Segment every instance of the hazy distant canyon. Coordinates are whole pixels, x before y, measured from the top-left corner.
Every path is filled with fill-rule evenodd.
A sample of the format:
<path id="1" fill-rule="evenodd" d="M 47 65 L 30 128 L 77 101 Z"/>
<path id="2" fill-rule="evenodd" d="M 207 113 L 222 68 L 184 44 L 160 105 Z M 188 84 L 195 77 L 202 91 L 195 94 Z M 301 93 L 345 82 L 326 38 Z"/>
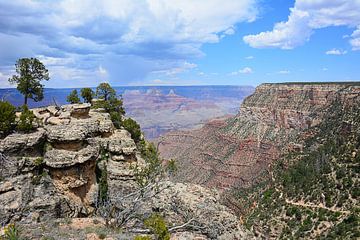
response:
<path id="1" fill-rule="evenodd" d="M 124 106 L 128 116 L 133 118 L 139 122 L 147 139 L 154 139 L 170 131 L 201 128 L 207 122 L 212 119 L 236 114 L 240 104 L 245 97 L 253 93 L 254 88 L 249 86 L 151 86 L 143 87 L 119 87 L 115 88 L 118 94 L 121 94 L 124 100 Z M 45 89 L 45 99 L 41 103 L 30 102 L 30 107 L 35 107 L 54 104 L 54 99 L 57 104 L 66 104 L 66 97 L 72 89 Z M 22 97 L 13 89 L 0 89 L 0 98 L 7 100 L 19 107 L 22 103 Z"/>

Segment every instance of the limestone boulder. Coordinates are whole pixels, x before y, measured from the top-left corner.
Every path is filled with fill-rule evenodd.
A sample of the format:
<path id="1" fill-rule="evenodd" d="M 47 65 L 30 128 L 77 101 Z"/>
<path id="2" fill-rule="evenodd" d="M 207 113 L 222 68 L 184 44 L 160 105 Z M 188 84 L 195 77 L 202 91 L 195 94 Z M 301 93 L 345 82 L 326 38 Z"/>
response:
<path id="1" fill-rule="evenodd" d="M 45 130 L 41 128 L 40 127 L 37 131 L 30 133 L 26 134 L 18 133 L 12 134 L 8 136 L 4 139 L 0 141 L 0 151 L 3 152 L 7 152 L 22 151 L 31 148 L 33 148 L 38 145 L 42 143 L 45 139 Z"/>
<path id="2" fill-rule="evenodd" d="M 44 161 L 47 166 L 54 168 L 64 168 L 78 164 L 84 163 L 91 160 L 95 160 L 97 157 L 99 153 L 99 148 L 90 145 L 78 151 L 70 151 L 62 149 L 52 149 L 46 152 L 44 157 Z"/>
<path id="3" fill-rule="evenodd" d="M 129 132 L 125 130 L 116 130 L 112 136 L 108 139 L 108 150 L 112 153 L 120 155 L 120 154 L 129 155 L 135 154 L 136 150 L 136 145 Z"/>

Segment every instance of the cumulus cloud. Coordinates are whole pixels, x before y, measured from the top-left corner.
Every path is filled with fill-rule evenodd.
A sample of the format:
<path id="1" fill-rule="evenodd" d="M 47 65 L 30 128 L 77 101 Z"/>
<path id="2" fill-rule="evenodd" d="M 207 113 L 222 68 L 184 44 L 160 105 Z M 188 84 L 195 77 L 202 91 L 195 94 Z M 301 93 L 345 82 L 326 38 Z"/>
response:
<path id="1" fill-rule="evenodd" d="M 0 51 L 2 55 L 0 66 L 8 66 L 15 63 L 17 58 L 22 57 L 39 56 L 53 68 L 60 66 L 67 69 L 68 74 L 60 77 L 71 77 L 76 73 L 75 69 L 98 73 L 100 64 L 106 70 L 111 81 L 115 83 L 120 79 L 124 81 L 139 81 L 150 73 L 155 71 L 176 69 L 182 68 L 181 63 L 202 56 L 201 47 L 203 43 L 215 43 L 221 40 L 222 36 L 234 34 L 235 30 L 235 25 L 241 22 L 250 22 L 255 20 L 257 16 L 257 5 L 256 0 L 201 0 L 197 1 L 185 0 L 141 0 L 137 1 L 129 0 L 80 1 L 74 0 L 48 1 L 22 0 L 0 1 Z M 96 73 L 91 79 L 95 82 Z M 79 76 L 83 76 L 80 70 Z"/>
<path id="2" fill-rule="evenodd" d="M 325 52 L 326 55 L 343 55 L 347 54 L 347 51 L 343 50 L 336 49 L 332 49 Z"/>
<path id="3" fill-rule="evenodd" d="M 235 76 L 241 74 L 249 74 L 253 73 L 253 72 L 252 68 L 248 67 L 246 67 L 237 71 L 232 72 L 228 75 Z"/>
<path id="4" fill-rule="evenodd" d="M 345 26 L 356 29 L 353 33 L 349 42 L 354 50 L 360 50 L 360 17 L 359 13 L 360 9 L 360 1 L 356 0 L 334 0 L 330 1 L 326 0 L 296 0 L 294 7 L 290 9 L 290 14 L 287 21 L 276 23 L 273 29 L 274 30 L 262 32 L 258 34 L 245 36 L 243 40 L 252 47 L 257 48 L 272 48 L 291 49 L 300 46 L 309 40 L 313 32 L 317 29 L 333 26 Z"/>

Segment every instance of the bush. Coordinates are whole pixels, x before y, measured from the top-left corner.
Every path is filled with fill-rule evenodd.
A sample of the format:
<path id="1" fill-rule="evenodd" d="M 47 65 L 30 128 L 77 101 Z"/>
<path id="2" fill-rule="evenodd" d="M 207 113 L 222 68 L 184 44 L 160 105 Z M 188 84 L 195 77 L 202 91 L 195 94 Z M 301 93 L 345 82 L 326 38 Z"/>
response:
<path id="1" fill-rule="evenodd" d="M 20 238 L 19 231 L 15 224 L 10 224 L 4 228 L 4 231 L 5 239 L 10 240 L 19 240 Z"/>
<path id="2" fill-rule="evenodd" d="M 35 117 L 32 111 L 28 109 L 27 105 L 23 105 L 21 114 L 20 119 L 17 125 L 17 130 L 20 131 L 27 133 L 33 130 L 34 129 L 33 122 Z"/>
<path id="3" fill-rule="evenodd" d="M 110 98 L 114 98 L 116 95 L 116 91 L 107 83 L 100 83 L 98 87 L 96 89 L 96 96 L 101 99 L 104 99 L 104 101 L 108 101 Z"/>
<path id="4" fill-rule="evenodd" d="M 84 102 L 89 103 L 91 103 L 94 95 L 94 91 L 90 88 L 85 88 L 81 89 L 81 96 L 84 100 Z"/>
<path id="5" fill-rule="evenodd" d="M 80 98 L 79 98 L 77 90 L 76 89 L 72 91 L 67 97 L 67 103 L 68 101 L 71 105 L 72 104 L 80 103 Z"/>
<path id="6" fill-rule="evenodd" d="M 137 144 L 141 139 L 142 134 L 141 131 L 140 126 L 137 122 L 130 118 L 129 118 L 125 120 L 124 120 L 122 124 L 125 129 L 130 132 L 132 138 Z"/>
<path id="7" fill-rule="evenodd" d="M 169 233 L 167 225 L 163 217 L 158 214 L 152 214 L 149 218 L 144 221 L 144 225 L 150 229 L 157 237 L 158 240 L 169 240 L 170 238 L 170 233 Z"/>
<path id="8" fill-rule="evenodd" d="M 122 124 L 122 117 L 125 113 L 123 106 L 123 102 L 122 99 L 118 99 L 115 95 L 111 95 L 111 96 L 106 99 L 108 100 L 98 101 L 96 102 L 93 107 L 96 108 L 104 108 L 105 111 L 110 114 L 112 122 L 116 128 L 120 128 Z"/>
<path id="9" fill-rule="evenodd" d="M 13 105 L 8 102 L 0 101 L 0 137 L 6 136 L 9 132 L 10 133 L 13 128 L 15 121 L 16 115 L 15 113 L 16 109 Z"/>

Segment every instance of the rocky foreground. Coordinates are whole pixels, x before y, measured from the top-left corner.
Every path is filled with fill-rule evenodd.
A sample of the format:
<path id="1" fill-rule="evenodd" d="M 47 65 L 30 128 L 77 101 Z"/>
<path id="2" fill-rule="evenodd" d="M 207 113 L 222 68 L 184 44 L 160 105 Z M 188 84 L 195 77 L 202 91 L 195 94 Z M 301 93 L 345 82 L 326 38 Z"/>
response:
<path id="1" fill-rule="evenodd" d="M 140 166 L 145 164 L 130 133 L 124 129 L 115 129 L 109 115 L 100 109 L 92 109 L 89 104 L 76 104 L 59 107 L 52 106 L 44 108 L 31 109 L 37 118 L 37 129 L 29 134 L 14 133 L 0 140 L 0 225 L 5 226 L 14 222 L 25 239 L 104 239 L 132 239 L 137 233 L 134 229 L 136 222 L 120 231 L 108 228 L 103 219 L 97 217 L 97 208 L 105 185 L 109 201 L 137 190 L 132 164 Z M 163 216 L 169 225 L 169 229 L 173 226 L 172 239 L 178 239 L 242 239 L 253 238 L 242 227 L 239 220 L 230 209 L 220 204 L 218 192 L 192 184 L 176 184 L 166 181 L 160 183 L 164 190 L 140 206 L 140 212 L 146 217 L 155 211 Z M 196 228 L 180 227 L 190 219 L 196 222 Z"/>

